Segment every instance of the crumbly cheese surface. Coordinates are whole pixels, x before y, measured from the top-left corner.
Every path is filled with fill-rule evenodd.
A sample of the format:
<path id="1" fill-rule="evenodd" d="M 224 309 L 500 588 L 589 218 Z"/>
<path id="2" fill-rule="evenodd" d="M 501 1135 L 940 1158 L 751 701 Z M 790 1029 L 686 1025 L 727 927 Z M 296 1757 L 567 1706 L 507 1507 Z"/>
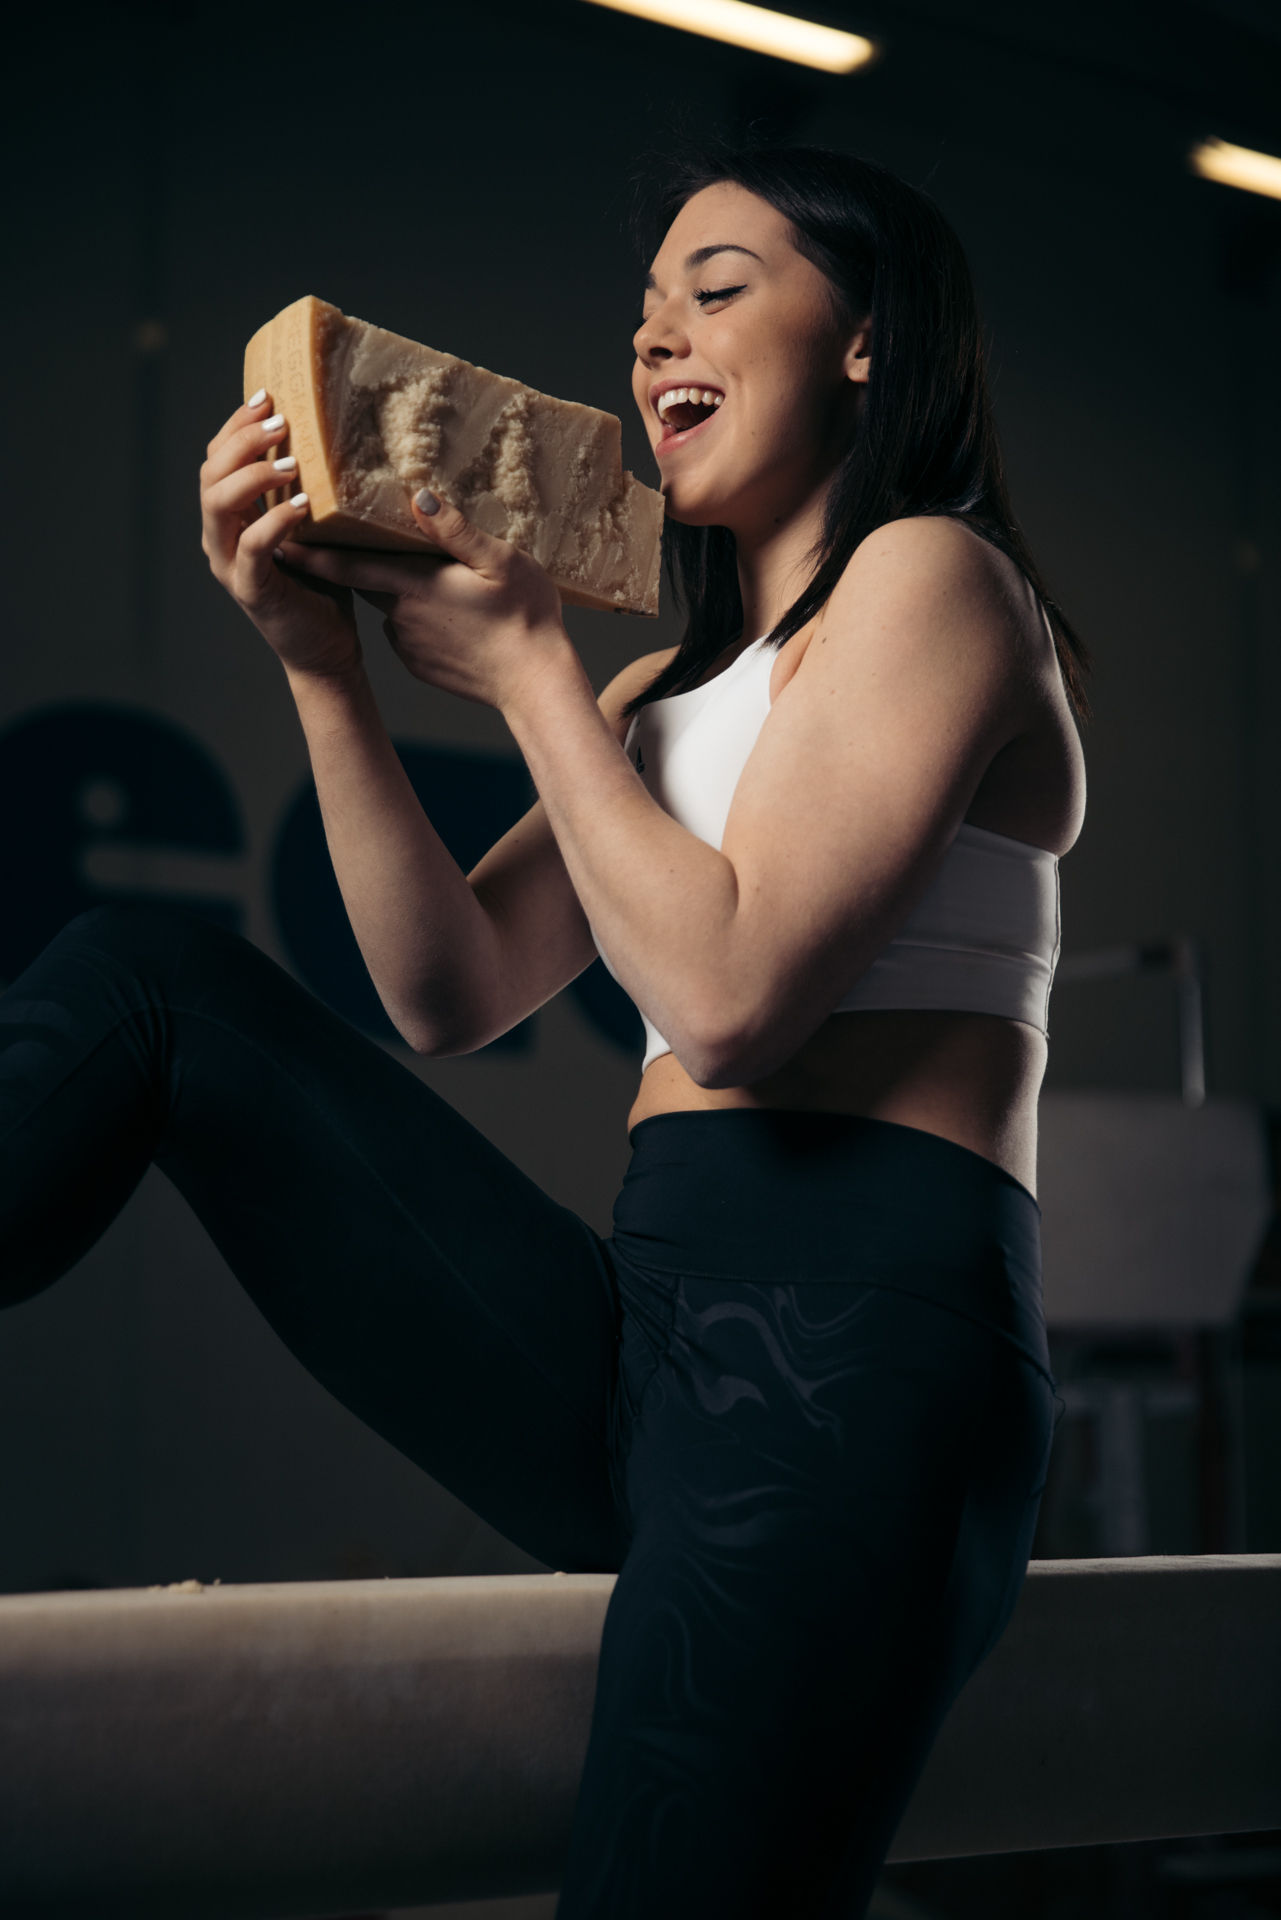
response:
<path id="1" fill-rule="evenodd" d="M 319 362 L 329 466 L 336 498 L 345 514 L 399 536 L 419 533 L 408 502 L 425 485 L 460 508 L 474 523 L 534 556 L 570 596 L 639 612 L 656 613 L 663 500 L 621 468 L 621 425 L 614 415 L 549 397 L 512 380 L 348 316 L 317 301 Z"/>

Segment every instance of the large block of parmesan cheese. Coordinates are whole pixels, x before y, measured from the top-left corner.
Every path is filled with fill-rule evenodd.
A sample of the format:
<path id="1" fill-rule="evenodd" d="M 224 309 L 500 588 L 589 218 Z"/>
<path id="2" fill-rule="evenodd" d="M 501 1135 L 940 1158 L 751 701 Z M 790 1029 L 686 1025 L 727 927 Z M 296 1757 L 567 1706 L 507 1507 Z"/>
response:
<path id="1" fill-rule="evenodd" d="M 245 396 L 265 387 L 289 424 L 288 450 L 299 460 L 298 485 L 310 495 L 310 517 L 298 537 L 309 543 L 405 551 L 431 549 L 410 512 L 410 496 L 425 485 L 457 506 L 476 524 L 529 553 L 549 571 L 564 600 L 584 607 L 657 614 L 663 498 L 621 468 L 621 422 L 613 415 L 556 398 L 349 316 L 312 295 L 288 306 L 252 338 L 245 353 Z"/>

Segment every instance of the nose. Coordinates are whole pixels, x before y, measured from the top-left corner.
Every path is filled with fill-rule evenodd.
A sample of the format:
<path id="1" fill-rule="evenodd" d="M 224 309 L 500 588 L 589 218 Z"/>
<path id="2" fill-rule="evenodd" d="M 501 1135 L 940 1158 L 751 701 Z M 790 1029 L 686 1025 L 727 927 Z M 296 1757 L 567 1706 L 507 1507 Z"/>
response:
<path id="1" fill-rule="evenodd" d="M 634 337 L 634 347 L 638 358 L 645 367 L 652 369 L 689 354 L 690 344 L 687 335 L 677 322 L 670 301 L 665 301 L 643 320 Z"/>

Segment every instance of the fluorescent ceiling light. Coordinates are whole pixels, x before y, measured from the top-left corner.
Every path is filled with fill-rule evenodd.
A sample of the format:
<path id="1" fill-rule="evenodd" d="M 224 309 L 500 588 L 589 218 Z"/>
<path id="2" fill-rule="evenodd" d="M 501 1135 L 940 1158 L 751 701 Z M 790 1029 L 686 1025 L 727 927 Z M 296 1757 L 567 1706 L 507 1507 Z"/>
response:
<path id="1" fill-rule="evenodd" d="M 862 36 L 834 29 L 737 0 L 590 0 L 593 4 L 833 73 L 847 74 L 868 63 L 875 51 L 873 43 Z"/>
<path id="2" fill-rule="evenodd" d="M 1281 199 L 1281 158 L 1230 144 L 1216 138 L 1209 138 L 1195 147 L 1189 157 L 1193 170 L 1205 178 L 1250 192 Z"/>

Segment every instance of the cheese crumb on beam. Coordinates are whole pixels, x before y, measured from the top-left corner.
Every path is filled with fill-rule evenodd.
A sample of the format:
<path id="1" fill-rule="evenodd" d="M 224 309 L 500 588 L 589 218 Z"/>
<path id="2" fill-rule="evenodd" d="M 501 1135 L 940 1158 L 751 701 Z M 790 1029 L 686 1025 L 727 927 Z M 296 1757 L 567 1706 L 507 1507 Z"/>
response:
<path id="1" fill-rule="evenodd" d="M 294 538 L 313 544 L 397 551 L 438 551 L 418 527 L 409 508 L 412 495 L 425 486 L 458 507 L 473 523 L 530 554 L 547 569 L 565 602 L 598 609 L 657 615 L 663 498 L 622 469 L 619 418 L 577 403 L 565 402 L 347 315 L 312 295 L 287 307 L 251 339 L 245 354 L 245 396 L 265 387 L 288 422 L 288 439 L 279 449 L 298 460 L 297 481 L 271 498 L 273 503 L 300 488 L 309 495 L 310 517 Z"/>

